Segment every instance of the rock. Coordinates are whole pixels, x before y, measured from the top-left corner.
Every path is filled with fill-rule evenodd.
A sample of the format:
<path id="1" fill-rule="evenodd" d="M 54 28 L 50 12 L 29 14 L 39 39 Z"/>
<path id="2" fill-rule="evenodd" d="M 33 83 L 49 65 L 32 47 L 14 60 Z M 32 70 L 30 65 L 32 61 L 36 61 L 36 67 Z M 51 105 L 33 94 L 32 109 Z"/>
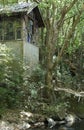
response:
<path id="1" fill-rule="evenodd" d="M 51 128 L 55 126 L 56 125 L 56 121 L 55 121 L 51 118 L 49 118 L 47 119 L 49 127 Z"/>
<path id="2" fill-rule="evenodd" d="M 57 120 L 55 120 L 52 118 L 45 118 L 44 122 L 45 126 L 49 126 L 50 128 L 55 127 L 59 127 L 63 125 L 63 126 L 70 127 L 75 123 L 78 122 L 79 118 L 77 118 L 77 116 L 71 114 L 67 114 L 64 119 L 61 119 L 57 118 Z"/>
<path id="3" fill-rule="evenodd" d="M 21 130 L 25 130 L 31 127 L 31 125 L 30 124 L 23 121 L 22 123 L 18 125 L 18 129 Z"/>
<path id="4" fill-rule="evenodd" d="M 1 121 L 0 124 L 0 130 L 26 130 L 30 128 L 32 126 L 28 123 L 24 122 L 24 121 L 18 124 L 13 123 L 9 123 L 5 121 Z"/>
<path id="5" fill-rule="evenodd" d="M 13 125 L 10 125 L 8 122 L 2 121 L 0 123 L 0 130 L 15 130 Z"/>
<path id="6" fill-rule="evenodd" d="M 25 116 L 28 117 L 28 118 L 33 116 L 34 115 L 30 112 L 25 112 L 24 110 L 20 112 L 21 117 Z"/>
<path id="7" fill-rule="evenodd" d="M 34 127 L 40 127 L 44 126 L 44 122 L 38 122 L 34 124 Z"/>
<path id="8" fill-rule="evenodd" d="M 49 126 L 51 128 L 62 125 L 66 123 L 66 121 L 64 120 L 55 121 L 54 119 L 50 118 L 45 118 L 44 122 L 45 126 Z"/>
<path id="9" fill-rule="evenodd" d="M 66 124 L 66 126 L 70 127 L 71 126 L 77 121 L 77 117 L 76 116 L 71 114 L 67 114 L 65 118 Z"/>

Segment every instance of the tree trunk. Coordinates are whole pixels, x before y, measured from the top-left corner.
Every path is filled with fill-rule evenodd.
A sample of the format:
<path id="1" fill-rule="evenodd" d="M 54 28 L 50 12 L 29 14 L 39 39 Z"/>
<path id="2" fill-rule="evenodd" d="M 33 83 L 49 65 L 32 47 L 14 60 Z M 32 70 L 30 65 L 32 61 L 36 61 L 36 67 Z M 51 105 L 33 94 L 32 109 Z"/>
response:
<path id="1" fill-rule="evenodd" d="M 80 13 L 76 16 L 75 20 L 73 20 L 72 26 L 68 32 L 64 39 L 64 43 L 62 45 L 64 46 L 62 46 L 58 55 L 57 58 L 53 64 L 53 56 L 55 52 L 57 43 L 58 43 L 58 39 L 60 31 L 61 28 L 63 27 L 65 18 L 67 13 L 71 10 L 74 5 L 78 0 L 73 0 L 70 4 L 69 6 L 64 6 L 61 10 L 61 12 L 59 20 L 55 19 L 57 18 L 56 10 L 57 12 L 56 7 L 54 1 L 53 1 L 51 5 L 51 10 L 52 10 L 50 13 L 50 8 L 47 2 L 46 1 L 47 6 L 46 11 L 46 18 L 45 22 L 46 28 L 46 37 L 45 41 L 46 55 L 46 76 L 45 80 L 46 78 L 45 87 L 45 96 L 47 99 L 52 101 L 54 96 L 54 91 L 52 82 L 53 78 L 53 72 L 55 68 L 59 63 L 65 52 L 65 51 L 68 47 L 70 43 L 70 39 L 72 38 L 73 33 L 75 30 L 76 25 L 79 23 L 81 13 L 83 12 L 81 10 Z M 52 12 L 54 13 L 51 13 Z"/>
<path id="2" fill-rule="evenodd" d="M 53 50 L 54 44 L 52 39 L 53 35 L 53 33 L 52 28 L 47 28 L 46 37 L 46 43 L 45 41 L 46 45 L 46 75 L 45 80 L 46 78 L 45 83 L 45 97 L 49 100 L 47 101 L 51 101 L 52 103 L 53 99 L 53 86 L 52 82 L 53 74 L 53 69 L 52 71 L 53 67 L 52 69 L 53 65 L 53 60 L 52 62 L 53 56 Z"/>

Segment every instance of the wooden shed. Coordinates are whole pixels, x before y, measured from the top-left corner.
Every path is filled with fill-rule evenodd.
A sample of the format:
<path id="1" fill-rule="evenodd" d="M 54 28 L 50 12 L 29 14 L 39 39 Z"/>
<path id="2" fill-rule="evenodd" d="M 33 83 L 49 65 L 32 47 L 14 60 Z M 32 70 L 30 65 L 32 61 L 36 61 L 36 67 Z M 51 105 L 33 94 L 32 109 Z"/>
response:
<path id="1" fill-rule="evenodd" d="M 4 6 L 0 5 L 0 43 L 4 43 L 5 44 L 9 47 L 12 48 L 13 52 L 15 53 L 16 57 L 23 58 L 26 64 L 30 65 L 28 66 L 33 66 L 37 64 L 39 61 L 39 55 L 38 38 L 38 29 L 45 26 L 44 25 L 44 24 L 37 4 L 33 2 L 31 3 L 24 2 L 22 3 L 17 3 L 10 5 L 6 5 Z"/>

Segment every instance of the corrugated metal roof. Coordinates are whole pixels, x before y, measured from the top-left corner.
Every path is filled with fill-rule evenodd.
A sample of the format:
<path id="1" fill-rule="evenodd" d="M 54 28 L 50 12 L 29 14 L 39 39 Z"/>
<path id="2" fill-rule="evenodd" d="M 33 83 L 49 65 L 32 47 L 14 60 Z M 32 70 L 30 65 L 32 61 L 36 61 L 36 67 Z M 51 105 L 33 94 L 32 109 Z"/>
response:
<path id="1" fill-rule="evenodd" d="M 23 12 L 27 12 L 28 15 L 36 6 L 37 8 L 37 4 L 35 2 L 31 3 L 27 3 L 25 2 L 23 3 L 18 3 L 11 5 L 6 5 L 4 6 L 0 5 L 0 14 L 7 14 L 16 13 Z"/>

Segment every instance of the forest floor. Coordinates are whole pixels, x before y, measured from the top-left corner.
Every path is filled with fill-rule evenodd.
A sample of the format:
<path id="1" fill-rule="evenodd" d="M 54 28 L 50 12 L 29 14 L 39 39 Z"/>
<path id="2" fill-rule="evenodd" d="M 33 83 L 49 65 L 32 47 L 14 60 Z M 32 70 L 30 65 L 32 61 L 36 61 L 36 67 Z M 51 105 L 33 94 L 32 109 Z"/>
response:
<path id="1" fill-rule="evenodd" d="M 0 116 L 0 130 L 24 130 L 25 128 L 25 130 L 30 128 L 43 127 L 44 127 L 44 123 L 43 122 L 45 117 L 42 115 L 38 114 L 34 114 L 30 112 L 25 112 L 23 109 L 22 111 L 17 109 L 13 109 L 15 110 L 7 110 L 1 115 Z"/>
<path id="2" fill-rule="evenodd" d="M 41 128 L 45 129 L 44 120 L 48 115 L 36 113 L 32 113 L 28 111 L 26 111 L 19 109 L 7 109 L 1 114 L 0 115 L 0 130 L 26 130 L 30 129 L 28 130 L 32 129 L 34 130 L 38 128 L 41 129 Z"/>

